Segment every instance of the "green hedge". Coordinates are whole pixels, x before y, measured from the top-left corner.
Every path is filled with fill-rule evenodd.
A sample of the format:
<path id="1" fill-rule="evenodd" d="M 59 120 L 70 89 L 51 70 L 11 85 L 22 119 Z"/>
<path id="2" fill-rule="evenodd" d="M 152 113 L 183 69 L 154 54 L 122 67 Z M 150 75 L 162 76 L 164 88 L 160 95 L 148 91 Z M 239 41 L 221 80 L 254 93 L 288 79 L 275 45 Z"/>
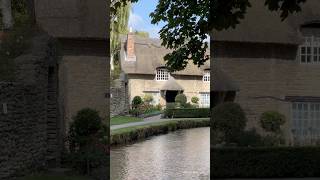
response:
<path id="1" fill-rule="evenodd" d="M 188 108 L 174 109 L 166 108 L 164 112 L 164 116 L 166 117 L 173 118 L 205 118 L 210 117 L 210 109 L 208 108 Z"/>
<path id="2" fill-rule="evenodd" d="M 267 148 L 211 148 L 211 171 L 212 177 L 219 178 L 255 178 L 286 177 L 320 177 L 320 147 L 272 147 Z"/>
<path id="3" fill-rule="evenodd" d="M 139 127 L 139 126 L 128 128 L 123 128 L 127 130 L 124 131 L 118 130 L 120 132 L 112 133 L 111 134 L 110 145 L 120 145 L 129 144 L 137 141 L 142 140 L 148 137 L 161 134 L 166 134 L 166 133 L 180 129 L 185 129 L 203 127 L 209 127 L 210 125 L 210 120 L 182 120 L 178 121 L 172 121 L 164 122 L 160 124 L 155 124 L 147 125 Z"/>

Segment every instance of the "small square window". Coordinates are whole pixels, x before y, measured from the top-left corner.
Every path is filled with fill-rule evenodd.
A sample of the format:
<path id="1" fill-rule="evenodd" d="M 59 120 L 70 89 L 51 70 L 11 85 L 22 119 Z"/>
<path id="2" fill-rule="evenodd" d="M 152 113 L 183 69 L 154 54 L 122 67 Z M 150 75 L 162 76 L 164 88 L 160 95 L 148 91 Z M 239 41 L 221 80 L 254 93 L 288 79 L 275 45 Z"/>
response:
<path id="1" fill-rule="evenodd" d="M 165 81 L 169 79 L 169 71 L 168 73 L 167 69 L 163 68 L 159 68 L 158 70 L 157 68 L 156 76 L 156 80 L 159 81 Z"/>

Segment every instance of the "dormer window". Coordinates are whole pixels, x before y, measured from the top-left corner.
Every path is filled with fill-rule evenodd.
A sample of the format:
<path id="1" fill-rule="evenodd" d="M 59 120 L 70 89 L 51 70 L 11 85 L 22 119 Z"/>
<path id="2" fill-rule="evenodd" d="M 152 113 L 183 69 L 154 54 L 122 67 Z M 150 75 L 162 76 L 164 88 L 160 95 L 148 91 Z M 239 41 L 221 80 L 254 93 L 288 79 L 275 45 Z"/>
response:
<path id="1" fill-rule="evenodd" d="M 203 76 L 203 81 L 206 82 L 210 82 L 210 71 L 207 70 L 207 72 L 206 70 Z"/>
<path id="2" fill-rule="evenodd" d="M 167 69 L 165 68 L 158 68 L 156 74 L 156 80 L 159 81 L 167 81 L 169 78 L 169 73 Z"/>

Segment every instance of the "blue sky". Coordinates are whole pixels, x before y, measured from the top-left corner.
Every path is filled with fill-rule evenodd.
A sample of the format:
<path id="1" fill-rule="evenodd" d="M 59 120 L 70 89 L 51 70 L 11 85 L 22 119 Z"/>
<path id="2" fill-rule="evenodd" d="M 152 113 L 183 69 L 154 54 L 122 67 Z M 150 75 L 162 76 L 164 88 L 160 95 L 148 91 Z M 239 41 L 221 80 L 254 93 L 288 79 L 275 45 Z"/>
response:
<path id="1" fill-rule="evenodd" d="M 130 13 L 129 22 L 129 27 L 132 27 L 133 30 L 144 31 L 150 32 L 149 33 L 150 37 L 153 38 L 159 38 L 159 34 L 158 33 L 160 29 L 164 26 L 164 23 L 162 22 L 157 25 L 155 25 L 151 24 L 151 19 L 149 15 L 152 12 L 156 9 L 156 5 L 158 4 L 158 0 L 140 0 L 136 3 L 132 4 L 132 8 Z"/>

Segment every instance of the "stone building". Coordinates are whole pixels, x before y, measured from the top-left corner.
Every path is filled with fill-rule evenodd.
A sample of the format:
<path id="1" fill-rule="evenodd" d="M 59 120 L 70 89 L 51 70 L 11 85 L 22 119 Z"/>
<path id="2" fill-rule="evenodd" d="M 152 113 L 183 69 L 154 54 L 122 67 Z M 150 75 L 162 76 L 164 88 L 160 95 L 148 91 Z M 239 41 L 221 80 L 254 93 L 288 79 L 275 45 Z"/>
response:
<path id="1" fill-rule="evenodd" d="M 210 107 L 210 66 L 209 62 L 200 68 L 190 63 L 185 70 L 171 73 L 165 68 L 164 56 L 171 51 L 161 46 L 161 41 L 157 39 L 145 38 L 135 36 L 132 32 L 127 35 L 121 38 L 121 50 L 120 54 L 121 68 L 126 77 L 128 92 L 128 98 L 130 103 L 135 96 L 143 97 L 147 94 L 153 96 L 153 100 L 152 104 L 156 105 L 160 104 L 164 106 L 168 103 L 174 102 L 176 94 L 182 93 L 186 95 L 189 103 L 192 97 L 198 97 L 200 101 L 200 106 L 206 107 Z"/>
<path id="2" fill-rule="evenodd" d="M 310 143 L 320 140 L 320 46 L 320 2 L 316 0 L 309 0 L 302 7 L 302 11 L 298 13 L 291 15 L 282 23 L 279 12 L 270 12 L 264 5 L 263 1 L 255 1 L 251 0 L 252 6 L 248 11 L 245 17 L 235 29 L 230 29 L 218 32 L 212 31 L 211 54 L 213 53 L 211 67 L 216 67 L 222 70 L 234 80 L 239 86 L 239 90 L 235 97 L 235 102 L 239 103 L 244 109 L 249 120 L 247 124 L 248 128 L 256 128 L 262 133 L 259 123 L 260 116 L 263 112 L 273 110 L 280 112 L 286 116 L 287 122 L 284 129 L 287 140 L 291 143 Z"/>
<path id="3" fill-rule="evenodd" d="M 105 118 L 109 117 L 108 97 L 109 91 L 108 85 L 109 81 L 109 68 L 108 57 L 109 51 L 108 34 L 109 20 L 108 15 L 109 1 L 99 0 L 92 1 L 88 0 L 76 1 L 78 0 L 35 0 L 35 13 L 37 25 L 54 38 L 58 40 L 61 58 L 49 67 L 50 79 L 49 87 L 51 95 L 48 99 L 50 103 L 51 108 L 48 128 L 51 132 L 50 138 L 48 138 L 48 148 L 52 147 L 49 151 L 53 153 L 62 152 L 60 148 L 64 146 L 63 140 L 67 134 L 68 128 L 73 116 L 80 110 L 84 108 L 91 108 L 99 111 L 101 117 Z M 52 160 L 54 163 L 57 159 L 57 155 L 52 154 Z"/>

